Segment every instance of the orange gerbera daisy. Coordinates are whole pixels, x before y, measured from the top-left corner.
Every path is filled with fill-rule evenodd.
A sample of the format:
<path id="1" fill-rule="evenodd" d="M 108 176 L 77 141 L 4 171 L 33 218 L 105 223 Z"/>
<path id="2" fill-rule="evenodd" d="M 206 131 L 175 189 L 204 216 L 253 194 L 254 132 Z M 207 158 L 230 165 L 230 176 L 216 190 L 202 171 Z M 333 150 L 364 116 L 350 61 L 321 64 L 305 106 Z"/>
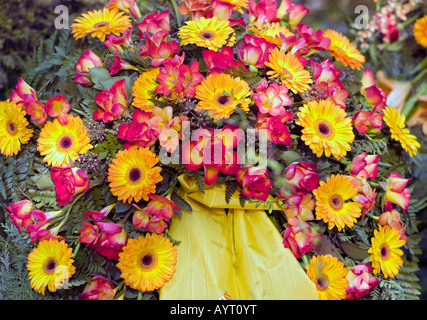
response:
<path id="1" fill-rule="evenodd" d="M 266 40 L 279 46 L 281 46 L 282 42 L 278 37 L 282 33 L 285 37 L 289 37 L 295 35 L 285 26 L 281 26 L 279 22 L 265 22 L 263 23 L 258 21 L 248 26 L 248 30 L 253 33 L 254 36 L 265 39 Z"/>
<path id="2" fill-rule="evenodd" d="M 341 62 L 345 67 L 350 66 L 353 70 L 355 69 L 360 70 L 363 66 L 364 61 L 365 63 L 365 58 L 355 46 L 350 43 L 349 39 L 336 31 L 328 29 L 324 34 L 324 37 L 331 39 L 330 50 L 331 50 L 331 54 L 336 60 Z"/>
<path id="3" fill-rule="evenodd" d="M 155 167 L 159 160 L 159 158 L 147 148 L 132 148 L 118 152 L 115 159 L 113 159 L 108 170 L 108 179 L 111 192 L 113 195 L 118 197 L 118 200 L 131 203 L 133 201 L 137 202 L 143 199 L 147 201 L 149 200 L 148 195 L 156 192 L 156 184 L 164 179 L 160 176 L 161 167 Z"/>
<path id="4" fill-rule="evenodd" d="M 322 300 L 340 300 L 346 298 L 346 289 L 348 285 L 348 281 L 346 278 L 348 272 L 343 263 L 337 260 L 339 259 L 329 254 L 327 255 L 314 256 L 310 261 L 310 263 L 307 267 L 307 275 L 316 286 L 319 299 Z"/>
<path id="5" fill-rule="evenodd" d="M 151 291 L 163 287 L 165 283 L 171 279 L 175 271 L 177 252 L 169 238 L 155 233 L 151 234 L 147 233 L 145 238 L 141 236 L 137 239 L 129 239 L 127 244 L 119 255 L 119 261 L 117 266 L 121 271 L 121 276 L 130 287 L 144 292 Z"/>
<path id="6" fill-rule="evenodd" d="M 116 8 L 112 10 L 105 8 L 102 10 L 95 10 L 87 13 L 83 13 L 81 17 L 76 18 L 75 21 L 72 25 L 72 32 L 76 40 L 90 34 L 93 37 L 98 37 L 103 43 L 107 35 L 112 33 L 119 36 L 124 31 L 132 26 L 130 17 Z"/>
<path id="7" fill-rule="evenodd" d="M 16 155 L 21 149 L 21 145 L 28 143 L 32 135 L 33 130 L 27 128 L 28 122 L 25 117 L 26 113 L 21 107 L 16 105 L 15 101 L 0 101 L 0 153 L 7 156 Z"/>
<path id="8" fill-rule="evenodd" d="M 304 67 L 295 55 L 289 52 L 287 53 L 284 51 L 277 48 L 274 48 L 270 53 L 268 62 L 264 64 L 271 69 L 273 70 L 267 71 L 267 75 L 271 78 L 279 78 L 282 84 L 287 86 L 291 90 L 295 93 L 301 93 L 306 91 L 310 89 L 309 84 L 313 82 L 309 72 L 303 68 Z"/>
<path id="9" fill-rule="evenodd" d="M 154 68 L 144 72 L 139 75 L 139 76 L 135 81 L 132 89 L 133 93 L 133 98 L 132 105 L 135 107 L 140 109 L 144 111 L 150 111 L 154 104 L 150 99 L 154 98 L 155 94 L 155 89 L 158 85 L 156 78 L 159 73 L 160 68 Z"/>
<path id="10" fill-rule="evenodd" d="M 230 74 L 219 73 L 217 74 L 210 74 L 207 78 L 203 80 L 201 84 L 196 87 L 196 98 L 200 100 L 195 110 L 197 111 L 202 110 L 208 111 L 209 116 L 216 120 L 229 118 L 236 108 L 240 108 L 246 112 L 249 111 L 249 105 L 251 101 L 250 96 L 250 88 L 247 82 L 238 78 L 233 78 Z"/>
<path id="11" fill-rule="evenodd" d="M 66 125 L 61 125 L 56 117 L 52 122 L 47 122 L 42 129 L 38 140 L 38 145 L 37 149 L 44 158 L 43 161 L 47 162 L 49 166 L 70 166 L 70 161 L 76 161 L 79 155 L 84 153 L 93 147 L 90 143 L 90 139 L 86 129 L 80 117 L 76 117 L 68 113 L 68 121 Z"/>
<path id="12" fill-rule="evenodd" d="M 414 36 L 418 44 L 423 45 L 421 46 L 427 47 L 427 15 L 426 15 L 416 21 L 414 25 L 413 30 Z"/>
<path id="13" fill-rule="evenodd" d="M 328 228 L 331 229 L 336 226 L 340 232 L 345 226 L 352 227 L 353 225 L 361 215 L 361 204 L 357 202 L 353 202 L 351 199 L 358 194 L 358 188 L 349 177 L 338 174 L 326 178 L 326 182 L 320 180 L 320 186 L 315 190 L 312 191 L 316 198 L 316 220 L 322 220 L 329 224 Z"/>

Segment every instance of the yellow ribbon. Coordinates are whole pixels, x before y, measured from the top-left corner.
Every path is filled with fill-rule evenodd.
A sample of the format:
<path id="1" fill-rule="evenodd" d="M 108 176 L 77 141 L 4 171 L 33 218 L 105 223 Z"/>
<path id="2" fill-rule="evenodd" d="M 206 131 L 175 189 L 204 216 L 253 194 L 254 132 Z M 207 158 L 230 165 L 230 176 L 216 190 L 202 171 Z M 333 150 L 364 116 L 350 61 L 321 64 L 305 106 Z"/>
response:
<path id="1" fill-rule="evenodd" d="M 228 204 L 225 200 L 225 185 L 219 184 L 205 187 L 205 193 L 200 192 L 195 180 L 187 175 L 182 175 L 178 178 L 181 185 L 178 194 L 192 206 L 192 212 L 183 210 L 182 218 L 174 217 L 169 229 L 171 237 L 182 242 L 176 246 L 178 253 L 175 275 L 159 292 L 161 300 L 217 300 L 227 291 L 232 300 L 264 300 L 317 299 L 316 287 L 308 277 L 290 250 L 284 247 L 282 237 L 265 212 L 267 208 L 260 206 L 255 209 L 255 203 L 249 203 L 242 209 L 237 193 L 233 196 Z"/>

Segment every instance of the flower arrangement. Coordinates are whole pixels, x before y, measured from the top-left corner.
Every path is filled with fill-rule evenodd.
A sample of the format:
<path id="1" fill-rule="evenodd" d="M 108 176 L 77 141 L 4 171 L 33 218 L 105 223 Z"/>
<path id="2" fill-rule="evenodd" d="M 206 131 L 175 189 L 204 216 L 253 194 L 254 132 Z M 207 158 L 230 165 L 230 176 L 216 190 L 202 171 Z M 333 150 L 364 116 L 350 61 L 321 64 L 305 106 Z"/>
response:
<path id="1" fill-rule="evenodd" d="M 402 111 L 388 104 L 387 94 L 377 83 L 373 71 L 365 66 L 365 57 L 347 37 L 333 30 L 314 30 L 302 22 L 309 9 L 286 0 L 260 0 L 188 0 L 139 5 L 135 0 L 111 0 L 105 8 L 84 13 L 75 19 L 70 32 L 56 33 L 47 43 L 47 56 L 40 48 L 8 100 L 0 102 L 0 166 L 3 180 L 0 195 L 7 202 L 4 229 L 8 236 L 1 240 L 3 256 L 22 253 L 26 260 L 17 267 L 3 265 L 5 277 L 0 282 L 0 292 L 7 297 L 8 275 L 19 273 L 22 280 L 15 287 L 34 290 L 27 298 L 130 299 L 157 299 L 159 290 L 172 279 L 177 270 L 177 249 L 182 243 L 169 230 L 175 219 L 191 214 L 192 206 L 179 194 L 180 176 L 186 175 L 195 180 L 201 192 L 208 186 L 225 185 L 224 199 L 227 203 L 236 194 L 242 209 L 247 205 L 265 206 L 268 216 L 283 239 L 283 247 L 289 249 L 315 287 L 319 299 L 415 299 L 419 293 L 416 275 L 418 247 L 417 212 L 427 205 L 427 200 L 412 195 L 409 161 L 422 151 L 417 137 L 409 131 Z"/>

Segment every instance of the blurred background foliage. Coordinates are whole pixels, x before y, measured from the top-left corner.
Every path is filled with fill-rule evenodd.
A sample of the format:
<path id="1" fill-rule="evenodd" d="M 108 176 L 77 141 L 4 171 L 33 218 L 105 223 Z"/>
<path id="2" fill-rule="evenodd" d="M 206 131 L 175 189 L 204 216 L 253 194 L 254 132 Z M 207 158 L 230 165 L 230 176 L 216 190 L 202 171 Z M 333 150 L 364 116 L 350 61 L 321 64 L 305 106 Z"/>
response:
<path id="1" fill-rule="evenodd" d="M 18 78 L 30 70 L 27 70 L 33 56 L 41 42 L 47 42 L 55 31 L 54 22 L 57 15 L 54 11 L 56 6 L 63 5 L 68 6 L 70 17 L 70 25 L 75 17 L 86 11 L 103 8 L 109 0 L 0 0 L 0 100 L 8 99 L 17 82 Z M 312 12 L 302 20 L 314 29 L 326 29 L 330 28 L 346 34 L 351 40 L 355 40 L 357 32 L 352 26 L 359 13 L 354 12 L 357 5 L 364 5 L 368 7 L 370 20 L 376 12 L 376 3 L 372 0 L 293 0 L 294 3 L 303 4 Z M 388 77 L 399 77 L 403 79 L 417 63 L 426 57 L 426 50 L 418 46 L 410 34 L 409 25 L 401 30 L 403 35 L 409 35 L 403 40 L 387 48 L 378 47 L 375 39 L 370 39 L 369 49 L 362 51 L 369 62 L 365 65 L 374 71 L 383 70 Z M 427 299 L 427 211 L 418 213 L 420 235 L 421 239 L 420 246 L 423 252 L 420 256 L 419 269 L 416 274 L 420 279 L 421 291 L 420 299 Z M 427 164 L 426 150 L 423 156 L 416 157 L 413 172 L 413 179 L 419 181 L 413 185 L 413 193 L 420 197 L 427 195 Z M 417 127 L 411 129 L 420 139 L 424 139 L 423 149 L 426 149 L 427 139 Z"/>
<path id="2" fill-rule="evenodd" d="M 54 23 L 56 17 L 55 8 L 59 5 L 65 5 L 69 10 L 71 24 L 73 17 L 85 11 L 102 8 L 106 2 L 105 0 L 0 0 L 0 100 L 6 100 L 10 95 L 11 91 L 15 86 L 19 77 L 24 71 L 28 60 L 40 43 L 50 37 L 55 30 Z"/>

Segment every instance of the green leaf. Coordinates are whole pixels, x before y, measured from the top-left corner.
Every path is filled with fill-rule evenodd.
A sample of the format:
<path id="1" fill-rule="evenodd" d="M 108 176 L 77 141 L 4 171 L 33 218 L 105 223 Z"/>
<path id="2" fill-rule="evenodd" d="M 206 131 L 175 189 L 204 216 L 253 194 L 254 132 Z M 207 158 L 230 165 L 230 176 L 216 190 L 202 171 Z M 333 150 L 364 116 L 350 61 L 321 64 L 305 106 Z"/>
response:
<path id="1" fill-rule="evenodd" d="M 285 162 L 288 167 L 291 163 L 292 163 L 302 157 L 296 152 L 292 151 L 285 151 L 281 153 L 280 156 Z"/>
<path id="2" fill-rule="evenodd" d="M 55 185 L 50 176 L 51 175 L 42 175 L 35 181 L 36 183 L 36 185 L 39 190 L 54 190 Z"/>
<path id="3" fill-rule="evenodd" d="M 171 200 L 182 209 L 187 211 L 192 212 L 192 208 L 190 204 L 181 197 L 175 192 L 174 191 L 171 195 Z"/>
<path id="4" fill-rule="evenodd" d="M 359 260 L 362 260 L 370 256 L 367 250 L 365 249 L 363 249 L 352 243 L 348 242 L 341 242 L 341 247 L 346 254 L 352 258 Z"/>
<path id="5" fill-rule="evenodd" d="M 105 88 L 102 82 L 106 82 L 110 80 L 112 78 L 108 70 L 104 68 L 100 67 L 95 67 L 89 69 L 90 78 L 94 84 L 94 88 L 100 90 L 110 90 L 108 89 L 110 88 L 106 89 Z"/>

